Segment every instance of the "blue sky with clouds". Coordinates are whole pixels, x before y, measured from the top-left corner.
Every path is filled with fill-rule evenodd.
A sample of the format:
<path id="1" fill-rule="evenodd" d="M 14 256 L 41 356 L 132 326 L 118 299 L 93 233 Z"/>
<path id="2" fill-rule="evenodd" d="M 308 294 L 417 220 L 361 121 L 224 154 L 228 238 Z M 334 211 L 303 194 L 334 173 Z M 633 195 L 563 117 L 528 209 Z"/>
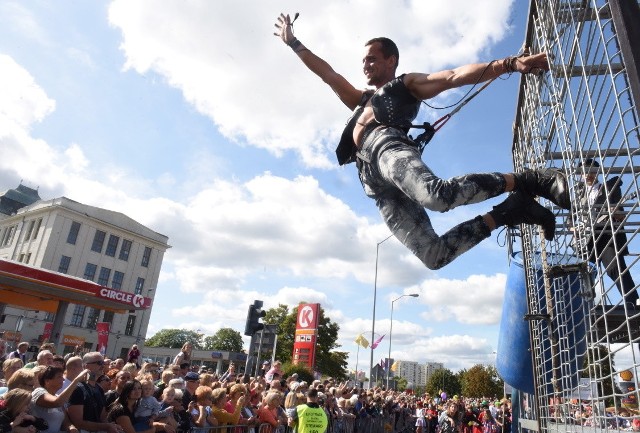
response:
<path id="1" fill-rule="evenodd" d="M 248 304 L 262 298 L 267 308 L 304 301 L 320 303 L 332 319 L 340 324 L 341 349 L 352 352 L 350 367 L 355 367 L 355 337 L 362 332 L 370 339 L 376 245 L 389 235 L 372 200 L 363 195 L 354 166 L 336 167 L 333 150 L 349 112 L 320 80 L 310 74 L 292 52 L 271 34 L 279 11 L 300 12 L 295 35 L 359 88 L 366 86 L 360 68 L 364 41 L 383 34 L 397 41 L 401 54 L 399 72 L 440 70 L 472 62 L 500 58 L 518 51 L 524 39 L 527 2 L 455 0 L 436 2 L 355 1 L 351 2 L 239 1 L 127 1 L 95 2 L 0 1 L 0 186 L 4 189 L 15 187 L 20 181 L 38 188 L 43 199 L 61 196 L 124 213 L 168 237 L 172 248 L 166 253 L 148 335 L 166 327 L 181 327 L 213 333 L 224 325 L 243 331 Z M 478 363 L 493 363 L 508 262 L 503 237 L 493 237 L 440 271 L 429 271 L 393 238 L 380 245 L 376 331 L 388 334 L 391 300 L 403 294 L 420 293 L 420 298 L 405 298 L 395 303 L 392 358 L 441 362 L 454 370 Z M 422 157 L 440 177 L 486 171 L 511 171 L 510 143 L 518 77 L 496 81 L 438 132 Z M 432 215 L 434 227 L 440 232 L 490 209 L 497 200 Z M 434 106 L 457 102 L 464 92 L 454 91 L 428 102 Z M 424 108 L 420 118 L 434 120 L 449 111 Z M 377 360 L 387 355 L 387 338 L 373 356 Z"/>

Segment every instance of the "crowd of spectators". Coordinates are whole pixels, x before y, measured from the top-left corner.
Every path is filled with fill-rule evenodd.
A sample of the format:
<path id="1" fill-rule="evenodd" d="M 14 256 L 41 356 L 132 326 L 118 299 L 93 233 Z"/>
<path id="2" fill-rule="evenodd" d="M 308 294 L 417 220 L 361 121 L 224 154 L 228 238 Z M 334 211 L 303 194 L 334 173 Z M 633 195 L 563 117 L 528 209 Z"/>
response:
<path id="1" fill-rule="evenodd" d="M 273 433 L 295 430 L 296 408 L 306 402 L 310 390 L 327 417 L 329 433 L 351 433 L 357 431 L 436 433 L 509 433 L 512 428 L 510 400 L 493 398 L 435 397 L 379 388 L 365 389 L 329 378 L 308 383 L 299 379 L 296 373 L 286 377 L 279 362 L 264 366 L 258 377 L 249 377 L 237 372 L 232 362 L 226 372 L 218 374 L 212 368 L 191 365 L 187 346 L 177 358 L 180 364 L 161 365 L 154 362 L 126 362 L 122 359 L 106 359 L 98 352 L 57 356 L 52 346 L 41 347 L 34 362 L 25 364 L 19 354 L 3 361 L 0 383 L 0 433 L 55 433 L 62 431 L 81 433 L 96 431 L 111 433 L 163 432 L 170 433 L 201 433 L 212 429 L 217 433 Z M 590 425 L 588 407 L 582 407 L 573 414 L 581 424 Z M 632 417 L 620 416 L 620 428 L 636 429 Z"/>

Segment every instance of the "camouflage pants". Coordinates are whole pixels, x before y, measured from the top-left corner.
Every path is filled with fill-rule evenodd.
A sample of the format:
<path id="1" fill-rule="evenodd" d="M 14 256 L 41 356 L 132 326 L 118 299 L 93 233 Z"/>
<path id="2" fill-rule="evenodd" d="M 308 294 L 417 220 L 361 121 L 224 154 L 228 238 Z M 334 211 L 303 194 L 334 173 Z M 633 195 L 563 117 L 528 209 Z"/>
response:
<path id="1" fill-rule="evenodd" d="M 425 209 L 444 212 L 459 206 L 483 201 L 504 193 L 506 184 L 503 175 L 499 173 L 470 174 L 445 180 L 438 178 L 424 163 L 417 147 L 403 132 L 393 128 L 380 126 L 365 137 L 363 147 L 359 150 L 357 163 L 360 179 L 366 194 L 375 200 L 383 219 L 394 235 L 430 269 L 439 269 L 489 236 L 491 232 L 480 216 L 460 224 L 440 236 L 434 230 Z"/>

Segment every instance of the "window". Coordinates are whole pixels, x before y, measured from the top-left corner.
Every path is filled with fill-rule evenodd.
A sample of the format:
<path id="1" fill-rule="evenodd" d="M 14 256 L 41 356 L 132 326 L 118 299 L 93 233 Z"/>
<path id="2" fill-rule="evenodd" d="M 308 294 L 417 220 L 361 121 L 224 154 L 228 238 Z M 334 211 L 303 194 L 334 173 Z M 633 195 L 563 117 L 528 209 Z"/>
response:
<path id="1" fill-rule="evenodd" d="M 81 224 L 77 222 L 73 221 L 70 228 L 67 239 L 67 243 L 74 245 L 76 244 L 77 239 L 79 232 Z"/>
<path id="2" fill-rule="evenodd" d="M 86 307 L 82 305 L 76 305 L 72 316 L 70 325 L 72 326 L 81 327 L 84 317 L 84 315 Z"/>
<path id="3" fill-rule="evenodd" d="M 33 232 L 33 229 L 35 224 L 35 220 L 31 220 L 28 225 L 28 227 L 26 231 L 23 239 L 25 240 L 23 241 L 28 241 L 30 238 Z"/>
<path id="4" fill-rule="evenodd" d="M 108 284 L 109 279 L 111 271 L 111 269 L 103 267 L 101 267 L 97 283 L 103 286 L 107 286 Z"/>
<path id="5" fill-rule="evenodd" d="M 29 252 L 28 254 L 27 252 L 24 263 L 29 264 L 31 256 L 31 252 Z"/>
<path id="6" fill-rule="evenodd" d="M 102 249 L 106 235 L 107 234 L 103 231 L 97 230 L 96 231 L 92 245 L 91 250 L 100 253 L 102 252 Z"/>
<path id="7" fill-rule="evenodd" d="M 100 312 L 101 310 L 94 308 L 90 308 L 89 311 L 87 319 L 86 328 L 91 329 L 96 329 L 96 326 L 99 319 Z"/>
<path id="8" fill-rule="evenodd" d="M 103 317 L 103 322 L 106 322 L 111 324 L 113 323 L 114 313 L 110 311 L 105 311 Z"/>
<path id="9" fill-rule="evenodd" d="M 124 277 L 124 273 L 115 270 L 111 286 L 112 288 L 117 290 L 121 290 Z"/>
<path id="10" fill-rule="evenodd" d="M 66 274 L 68 271 L 71 260 L 71 257 L 66 256 L 62 255 L 59 266 L 58 271 L 58 272 Z"/>
<path id="11" fill-rule="evenodd" d="M 126 326 L 124 331 L 125 335 L 129 336 L 133 335 L 134 325 L 135 327 L 136 316 L 134 315 L 129 315 L 128 317 Z"/>
<path id="12" fill-rule="evenodd" d="M 105 252 L 105 255 L 113 257 L 115 257 L 116 252 L 119 241 L 119 237 L 114 235 L 110 235 L 109 238 Z"/>
<path id="13" fill-rule="evenodd" d="M 146 267 L 148 267 L 150 259 L 151 253 L 151 248 L 149 247 L 145 247 L 145 248 L 141 263 L 141 266 Z"/>
<path id="14" fill-rule="evenodd" d="M 141 294 L 144 287 L 145 279 L 141 277 L 138 277 L 135 288 L 135 294 Z"/>
<path id="15" fill-rule="evenodd" d="M 0 246 L 7 246 L 11 244 L 13 240 L 13 236 L 14 236 L 17 225 L 13 225 L 15 226 L 8 227 L 5 231 L 4 236 L 1 242 L 0 241 Z"/>
<path id="16" fill-rule="evenodd" d="M 91 281 L 94 281 L 95 276 L 97 269 L 97 265 L 91 263 L 87 263 L 86 268 L 85 266 L 84 278 Z"/>
<path id="17" fill-rule="evenodd" d="M 33 234 L 31 239 L 34 240 L 38 237 L 39 230 L 42 222 L 42 218 L 39 218 L 37 221 L 33 230 Z"/>
<path id="18" fill-rule="evenodd" d="M 123 240 L 119 255 L 119 259 L 124 261 L 128 261 L 130 250 L 132 245 L 132 241 L 124 239 Z"/>

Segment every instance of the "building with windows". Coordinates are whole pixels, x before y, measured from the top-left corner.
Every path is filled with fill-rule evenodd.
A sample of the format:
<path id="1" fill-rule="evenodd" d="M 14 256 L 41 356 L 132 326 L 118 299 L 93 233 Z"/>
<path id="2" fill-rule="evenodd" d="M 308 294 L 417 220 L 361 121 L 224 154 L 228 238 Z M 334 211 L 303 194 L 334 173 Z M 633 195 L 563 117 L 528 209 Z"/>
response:
<path id="1" fill-rule="evenodd" d="M 113 291 L 153 299 L 165 251 L 169 248 L 167 236 L 157 233 L 121 213 L 79 203 L 64 197 L 48 200 L 38 200 L 17 209 L 8 205 L 4 209 L 11 209 L 10 214 L 0 212 L 0 258 L 92 281 Z M 151 309 L 117 312 L 70 303 L 62 310 L 64 317 L 62 327 L 64 338 L 59 342 L 67 353 L 79 344 L 86 350 L 97 350 L 97 323 L 109 322 L 109 343 L 105 354 L 110 357 L 126 355 L 131 345 L 144 343 Z M 10 336 L 17 341 L 30 341 L 36 347 L 46 336 L 47 323 L 54 322 L 55 313 L 20 307 L 5 301 L 0 306 L 0 330 L 12 347 Z M 2 196 L 18 194 L 5 192 Z"/>
<path id="2" fill-rule="evenodd" d="M 407 385 L 413 388 L 426 386 L 431 376 L 438 370 L 444 369 L 444 364 L 437 362 L 427 362 L 423 364 L 413 361 L 398 360 L 393 363 L 395 370 L 391 375 L 396 377 L 403 378 L 407 381 Z"/>

